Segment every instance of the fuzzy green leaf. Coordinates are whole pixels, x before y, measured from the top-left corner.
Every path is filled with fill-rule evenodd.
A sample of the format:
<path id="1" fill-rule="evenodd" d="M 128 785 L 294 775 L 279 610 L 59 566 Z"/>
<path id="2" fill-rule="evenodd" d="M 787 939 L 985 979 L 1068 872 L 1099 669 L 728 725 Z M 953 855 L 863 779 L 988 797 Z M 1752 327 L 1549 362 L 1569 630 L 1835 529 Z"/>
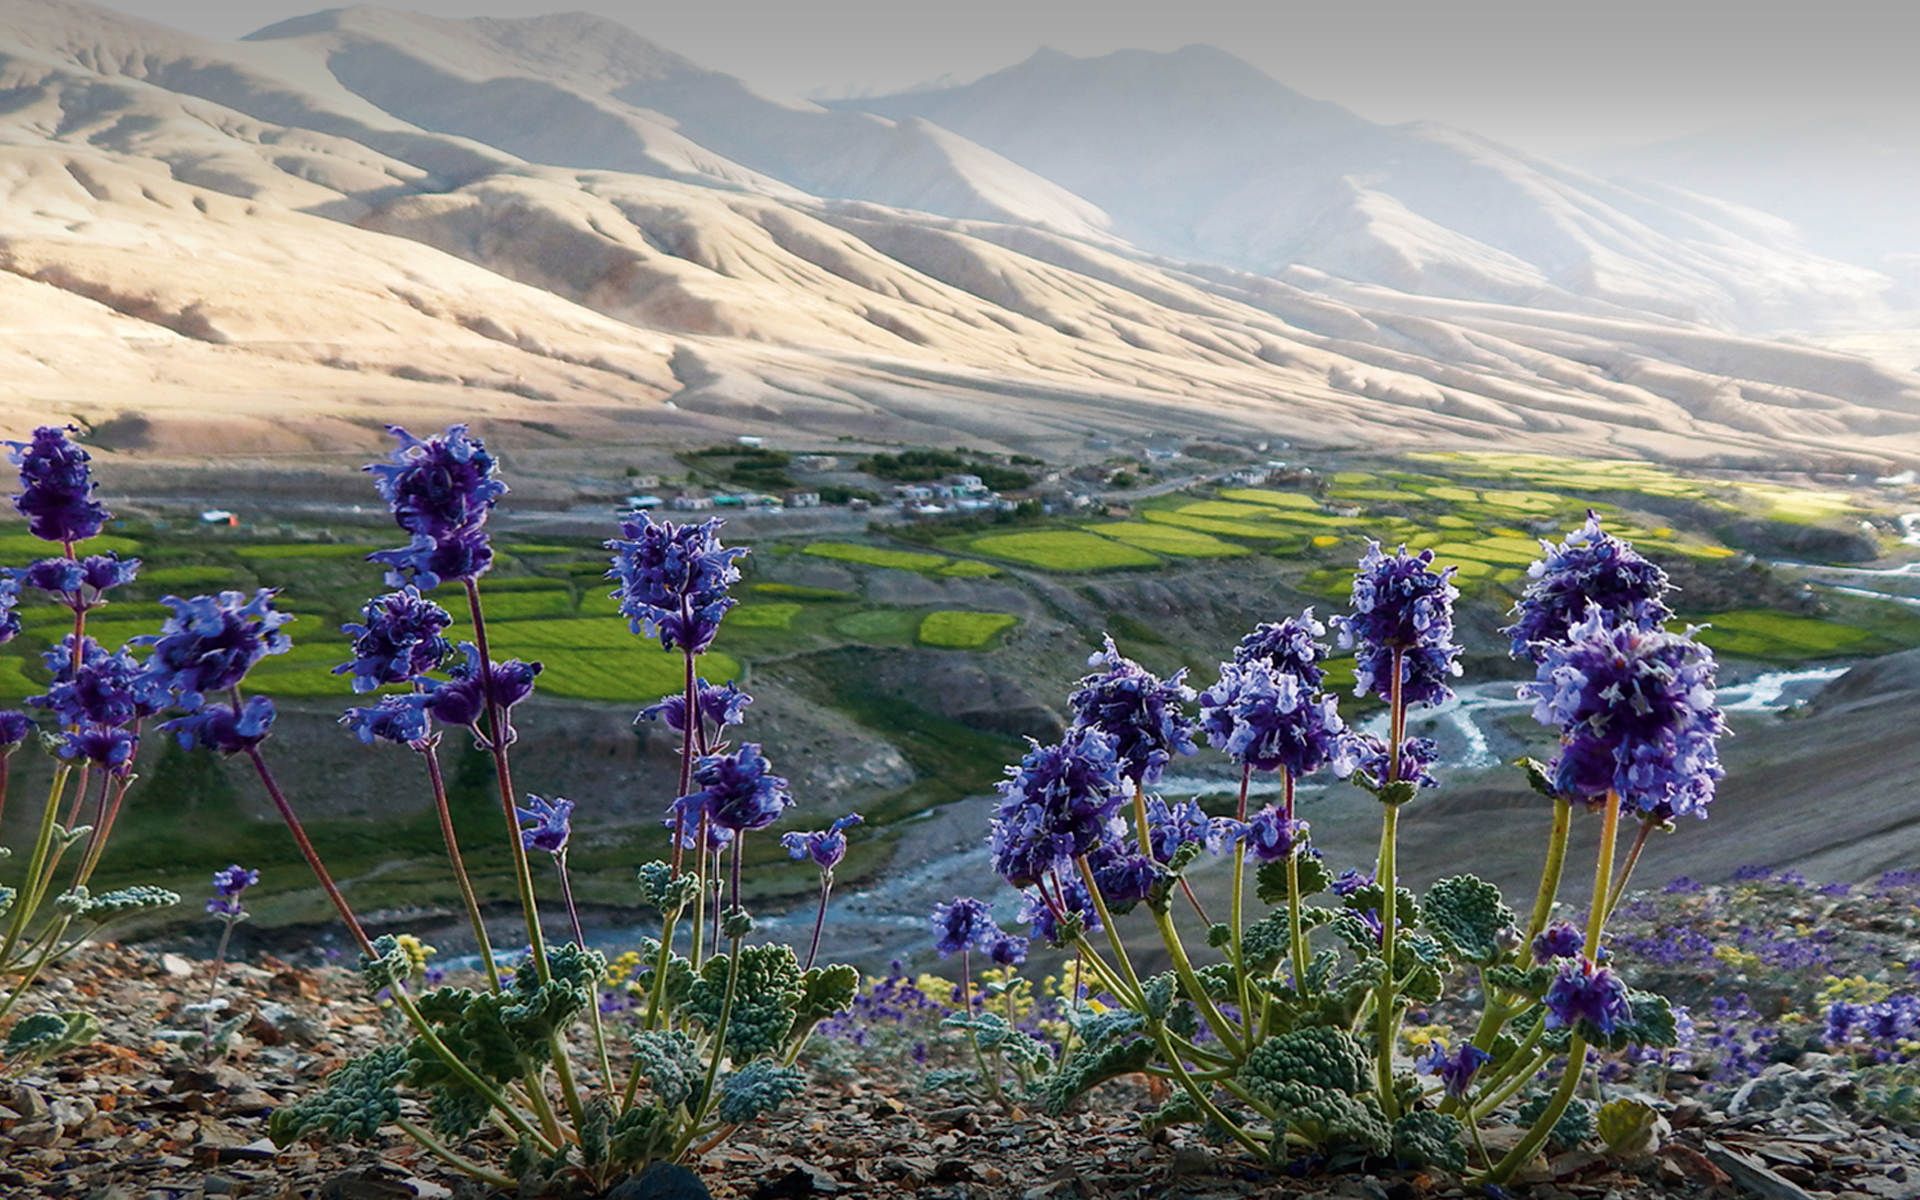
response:
<path id="1" fill-rule="evenodd" d="M 727 1076 L 721 1083 L 716 1111 L 720 1119 L 727 1124 L 744 1124 L 776 1109 L 784 1102 L 801 1094 L 805 1089 L 805 1073 L 798 1068 L 781 1066 L 761 1058 Z"/>
<path id="2" fill-rule="evenodd" d="M 1464 1130 L 1459 1120 L 1452 1115 L 1429 1111 L 1407 1112 L 1394 1122 L 1392 1128 L 1392 1155 L 1401 1165 L 1407 1167 L 1437 1167 L 1457 1172 L 1466 1167 L 1466 1152 L 1460 1138 Z"/>
<path id="3" fill-rule="evenodd" d="M 1441 879 L 1429 889 L 1423 901 L 1423 928 L 1445 941 L 1455 955 L 1476 966 L 1489 966 L 1502 957 L 1502 935 L 1516 924 L 1516 915 L 1506 904 L 1498 888 L 1469 874 Z"/>
<path id="4" fill-rule="evenodd" d="M 704 1082 L 704 1073 L 695 1042 L 684 1033 L 654 1030 L 637 1032 L 630 1035 L 637 1073 L 644 1079 L 664 1110 L 670 1113 L 684 1107 L 693 1108 L 697 1090 Z"/>
<path id="5" fill-rule="evenodd" d="M 667 863 L 656 860 L 639 867 L 637 875 L 643 901 L 665 913 L 680 913 L 697 895 L 699 885 L 697 876 L 690 872 L 675 875 Z"/>
<path id="6" fill-rule="evenodd" d="M 726 1053 L 736 1062 L 744 1062 L 759 1054 L 768 1053 L 783 1045 L 794 1025 L 796 1007 L 802 998 L 802 972 L 790 946 L 772 944 L 744 947 L 740 952 L 739 977 L 726 1035 Z M 690 988 L 682 1009 L 711 1031 L 717 1027 L 724 1003 L 730 961 L 728 955 L 717 955 L 709 959 Z"/>
<path id="7" fill-rule="evenodd" d="M 371 1141 L 382 1125 L 398 1120 L 402 1111 L 395 1087 L 409 1067 L 406 1049 L 389 1046 L 351 1060 L 328 1076 L 323 1087 L 275 1110 L 269 1120 L 269 1133 L 275 1145 L 284 1148 L 313 1133 L 331 1140 Z"/>
<path id="8" fill-rule="evenodd" d="M 1111 1040 L 1100 1046 L 1084 1045 L 1071 1054 L 1035 1088 L 1034 1093 L 1046 1112 L 1055 1116 L 1063 1115 L 1074 1101 L 1091 1088 L 1110 1079 L 1140 1071 L 1155 1058 L 1156 1048 L 1152 1042 L 1142 1037 L 1123 1040 Z"/>
<path id="9" fill-rule="evenodd" d="M 1289 890 L 1286 860 L 1263 864 L 1256 875 L 1256 895 L 1260 902 L 1272 906 L 1285 906 L 1289 899 Z M 1316 895 L 1331 886 L 1332 879 L 1323 862 L 1317 855 L 1304 852 L 1304 847 L 1296 855 L 1301 898 Z"/>

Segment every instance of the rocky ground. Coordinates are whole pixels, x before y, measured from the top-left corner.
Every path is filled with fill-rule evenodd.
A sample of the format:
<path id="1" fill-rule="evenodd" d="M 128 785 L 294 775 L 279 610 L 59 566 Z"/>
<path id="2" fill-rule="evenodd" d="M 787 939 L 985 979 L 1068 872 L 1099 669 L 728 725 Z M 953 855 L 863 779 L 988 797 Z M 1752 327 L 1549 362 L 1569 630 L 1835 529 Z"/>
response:
<path id="1" fill-rule="evenodd" d="M 1600 1071 L 1607 1094 L 1650 1098 L 1664 1118 L 1656 1149 L 1631 1160 L 1608 1159 L 1592 1141 L 1538 1158 L 1503 1194 L 1540 1200 L 1640 1200 L 1660 1196 L 1802 1200 L 1920 1197 L 1920 1126 L 1909 1124 L 1916 1107 L 1819 1045 L 1821 1003 L 1847 989 L 1911 991 L 1920 950 L 1916 880 L 1903 876 L 1843 889 L 1755 873 L 1734 885 L 1639 896 L 1616 922 L 1618 959 L 1693 1009 L 1696 1031 L 1688 1053 L 1654 1064 L 1609 1063 Z M 159 1200 L 214 1196 L 375 1200 L 490 1195 L 420 1153 L 396 1131 L 375 1147 L 274 1147 L 266 1138 L 266 1114 L 383 1039 L 387 1016 L 365 999 L 351 971 L 272 958 L 214 966 L 171 954 L 105 944 L 61 966 L 29 996 L 30 1008 L 88 1008 L 102 1022 L 98 1043 L 0 1086 L 0 1196 Z M 1501 1194 L 1440 1170 L 1279 1174 L 1181 1133 L 1141 1138 L 1136 1123 L 1159 1099 L 1133 1079 L 1105 1085 L 1079 1111 L 1057 1119 L 925 1087 L 929 1068 L 959 1064 L 958 1047 L 912 1015 L 848 1027 L 810 1049 L 811 1092 L 699 1162 L 699 1177 L 718 1200 L 839 1195 L 959 1200 L 1137 1197 L 1327 1196 L 1403 1200 Z M 212 994 L 224 998 L 241 1031 L 215 1060 L 183 1050 L 178 1031 L 199 1028 L 181 1009 Z M 1484 1136 L 1494 1152 L 1520 1136 L 1516 1126 L 1491 1123 Z M 1460 1018 L 1443 1004 L 1424 1017 L 1440 1026 Z"/>

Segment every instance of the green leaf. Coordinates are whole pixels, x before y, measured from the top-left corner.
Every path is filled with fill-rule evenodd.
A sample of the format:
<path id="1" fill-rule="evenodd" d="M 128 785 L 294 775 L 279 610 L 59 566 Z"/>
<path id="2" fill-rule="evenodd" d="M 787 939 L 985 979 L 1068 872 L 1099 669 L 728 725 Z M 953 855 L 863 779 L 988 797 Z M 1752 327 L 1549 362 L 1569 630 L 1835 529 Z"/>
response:
<path id="1" fill-rule="evenodd" d="M 21 1018 L 9 1031 L 4 1044 L 0 1046 L 0 1055 L 17 1069 L 35 1064 L 90 1044 L 96 1039 L 99 1027 L 95 1017 L 86 1013 L 50 1013 L 44 1012 Z"/>
<path id="2" fill-rule="evenodd" d="M 830 966 L 810 968 L 801 977 L 800 995 L 795 1005 L 795 1030 L 808 1030 L 819 1021 L 850 1010 L 858 992 L 860 977 L 856 968 L 842 963 Z"/>
<path id="3" fill-rule="evenodd" d="M 784 945 L 745 946 L 740 952 L 740 972 L 726 1035 L 726 1053 L 738 1063 L 783 1046 L 793 1027 L 796 1007 L 802 998 L 802 973 L 792 949 Z M 724 1004 L 730 960 L 728 955 L 716 955 L 704 963 L 699 977 L 692 983 L 682 1009 L 712 1031 L 717 1028 Z"/>
<path id="4" fill-rule="evenodd" d="M 638 1031 L 630 1035 L 637 1073 L 643 1078 L 665 1112 L 672 1113 L 695 1106 L 697 1089 L 704 1083 L 704 1071 L 694 1040 L 680 1031 Z"/>
<path id="5" fill-rule="evenodd" d="M 1583 1020 L 1580 1024 L 1580 1032 L 1590 1043 L 1605 1050 L 1616 1051 L 1635 1045 L 1652 1048 L 1671 1048 L 1678 1045 L 1678 1030 L 1670 1002 L 1660 994 L 1630 989 L 1627 996 L 1632 1015 L 1631 1021 L 1617 1024 L 1612 1034 L 1604 1033 L 1591 1023 Z"/>
<path id="6" fill-rule="evenodd" d="M 351 1060 L 328 1076 L 323 1087 L 275 1110 L 269 1119 L 268 1132 L 276 1146 L 284 1148 L 313 1133 L 331 1140 L 372 1141 L 381 1126 L 398 1120 L 402 1112 L 395 1085 L 408 1070 L 408 1051 L 399 1047 L 387 1047 Z"/>
<path id="7" fill-rule="evenodd" d="M 1466 1155 L 1461 1136 L 1464 1130 L 1459 1120 L 1453 1116 L 1432 1111 L 1417 1111 L 1404 1114 L 1394 1122 L 1392 1129 L 1392 1155 L 1401 1165 L 1407 1167 L 1437 1167 L 1457 1172 L 1466 1167 Z"/>
<path id="8" fill-rule="evenodd" d="M 750 913 L 745 908 L 735 907 L 727 910 L 722 916 L 722 931 L 727 938 L 735 940 L 744 939 L 752 933 L 753 923 Z"/>
<path id="9" fill-rule="evenodd" d="M 1509 965 L 1487 967 L 1483 974 L 1486 985 L 1538 1000 L 1543 999 L 1554 981 L 1556 969 L 1548 964 L 1537 964 L 1525 970 Z"/>
<path id="10" fill-rule="evenodd" d="M 1525 773 L 1529 785 L 1535 792 L 1546 798 L 1557 801 L 1562 799 L 1555 788 L 1546 765 L 1530 757 L 1523 757 L 1517 761 Z"/>
<path id="11" fill-rule="evenodd" d="M 1262 864 L 1256 875 L 1256 895 L 1260 902 L 1272 906 L 1282 906 L 1288 904 L 1289 894 L 1286 859 Z M 1316 895 L 1331 886 L 1332 879 L 1322 861 L 1316 854 L 1306 853 L 1304 844 L 1295 851 L 1301 898 Z"/>
<path id="12" fill-rule="evenodd" d="M 631 1109 L 616 1120 L 609 1133 L 607 1157 L 615 1166 L 634 1171 L 652 1161 L 666 1157 L 671 1151 L 675 1142 L 676 1122 L 667 1112 L 656 1104 Z"/>
<path id="13" fill-rule="evenodd" d="M 643 901 L 665 913 L 679 914 L 697 895 L 699 884 L 697 876 L 690 872 L 675 875 L 667 863 L 656 860 L 639 867 L 637 875 Z"/>
<path id="14" fill-rule="evenodd" d="M 727 1124 L 744 1124 L 776 1109 L 787 1100 L 800 1095 L 806 1087 L 805 1074 L 798 1068 L 781 1066 L 761 1058 L 728 1075 L 722 1082 L 716 1112 L 720 1119 Z"/>
<path id="15" fill-rule="evenodd" d="M 1174 973 L 1169 971 L 1156 976 L 1146 982 L 1142 988 L 1147 1016 L 1153 1020 L 1164 1020 L 1172 1004 L 1177 988 L 1177 979 Z"/>
<path id="16" fill-rule="evenodd" d="M 1419 785 L 1412 781 L 1400 780 L 1386 784 L 1373 793 L 1381 803 L 1393 806 L 1402 805 L 1414 799 L 1418 795 Z"/>
<path id="17" fill-rule="evenodd" d="M 375 995 L 408 978 L 412 971 L 412 959 L 394 936 L 384 935 L 373 942 L 374 957 L 361 956 L 359 966 L 364 986 L 370 995 Z"/>
<path id="18" fill-rule="evenodd" d="M 1124 1040 L 1113 1040 L 1100 1045 L 1084 1044 L 1070 1055 L 1034 1089 L 1034 1095 L 1048 1114 L 1056 1116 L 1063 1115 L 1076 1099 L 1094 1086 L 1113 1078 L 1141 1071 L 1157 1054 L 1154 1043 L 1142 1037 Z"/>
<path id="19" fill-rule="evenodd" d="M 1657 1148 L 1656 1126 L 1660 1118 L 1658 1112 L 1645 1102 L 1623 1097 L 1603 1104 L 1596 1115 L 1597 1132 L 1612 1156 L 1629 1159 L 1644 1157 Z"/>
<path id="20" fill-rule="evenodd" d="M 1503 957 L 1502 942 L 1510 939 L 1517 919 L 1496 886 L 1468 874 L 1441 879 L 1428 889 L 1422 905 L 1422 927 L 1445 941 L 1457 956 L 1477 966 L 1489 966 Z"/>

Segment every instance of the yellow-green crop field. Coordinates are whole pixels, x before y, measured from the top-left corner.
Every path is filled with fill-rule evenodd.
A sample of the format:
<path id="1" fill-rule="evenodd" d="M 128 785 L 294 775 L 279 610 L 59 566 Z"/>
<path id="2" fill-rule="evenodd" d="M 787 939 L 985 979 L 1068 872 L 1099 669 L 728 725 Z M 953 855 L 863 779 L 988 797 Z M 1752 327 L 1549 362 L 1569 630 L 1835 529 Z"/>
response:
<path id="1" fill-rule="evenodd" d="M 1137 522 L 1123 522 L 1089 526 L 1093 532 L 1141 549 L 1181 557 L 1224 557 L 1243 556 L 1251 552 L 1247 548 L 1220 540 L 1205 533 L 1172 525 Z"/>
<path id="2" fill-rule="evenodd" d="M 1026 564 L 1048 570 L 1071 572 L 1112 568 L 1154 566 L 1162 560 L 1142 550 L 1088 533 L 1075 531 L 1046 531 L 1039 532 L 990 535 L 973 540 L 969 547 L 979 553 Z"/>
<path id="3" fill-rule="evenodd" d="M 917 635 L 919 642 L 932 646 L 955 649 L 973 649 L 985 646 L 1000 634 L 1018 624 L 1018 618 L 1010 614 L 963 611 L 940 610 L 928 613 L 920 622 Z"/>
<path id="4" fill-rule="evenodd" d="M 947 564 L 948 558 L 944 556 L 896 550 L 850 543 L 822 542 L 806 546 L 803 553 L 829 559 L 885 568 L 918 571 L 939 568 Z"/>

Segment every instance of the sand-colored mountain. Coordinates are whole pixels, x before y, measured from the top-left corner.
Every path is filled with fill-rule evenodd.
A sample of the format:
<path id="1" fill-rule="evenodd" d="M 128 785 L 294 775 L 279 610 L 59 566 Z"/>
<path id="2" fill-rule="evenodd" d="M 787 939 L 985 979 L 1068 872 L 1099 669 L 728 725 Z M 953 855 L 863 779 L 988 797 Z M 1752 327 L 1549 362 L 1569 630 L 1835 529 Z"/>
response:
<path id="1" fill-rule="evenodd" d="M 449 23 L 375 9 L 342 10 L 279 25 L 238 44 L 213 43 L 78 3 L 0 0 L 0 424 L 8 433 L 74 415 L 110 432 L 107 444 L 163 460 L 232 453 L 366 452 L 387 420 L 452 421 L 606 446 L 751 432 L 1027 446 L 1076 444 L 1090 433 L 1238 431 L 1320 444 L 1498 444 L 1738 461 L 1796 459 L 1874 466 L 1920 458 L 1920 377 L 1694 320 L 1555 284 L 1539 307 L 1516 304 L 1536 267 L 1374 190 L 1342 211 L 1374 230 L 1405 226 L 1419 269 L 1354 266 L 1392 241 L 1327 226 L 1322 251 L 1253 271 L 1220 256 L 1160 257 L 1127 242 L 1112 209 L 941 124 L 782 104 L 591 17 Z M 1862 302 L 1857 270 L 1747 240 L 1748 274 L 1795 296 L 1828 287 L 1839 309 Z M 1730 236 L 1678 224 L 1633 256 L 1726 260 Z M 1432 294 L 1445 251 L 1460 270 L 1511 278 L 1513 294 Z"/>

